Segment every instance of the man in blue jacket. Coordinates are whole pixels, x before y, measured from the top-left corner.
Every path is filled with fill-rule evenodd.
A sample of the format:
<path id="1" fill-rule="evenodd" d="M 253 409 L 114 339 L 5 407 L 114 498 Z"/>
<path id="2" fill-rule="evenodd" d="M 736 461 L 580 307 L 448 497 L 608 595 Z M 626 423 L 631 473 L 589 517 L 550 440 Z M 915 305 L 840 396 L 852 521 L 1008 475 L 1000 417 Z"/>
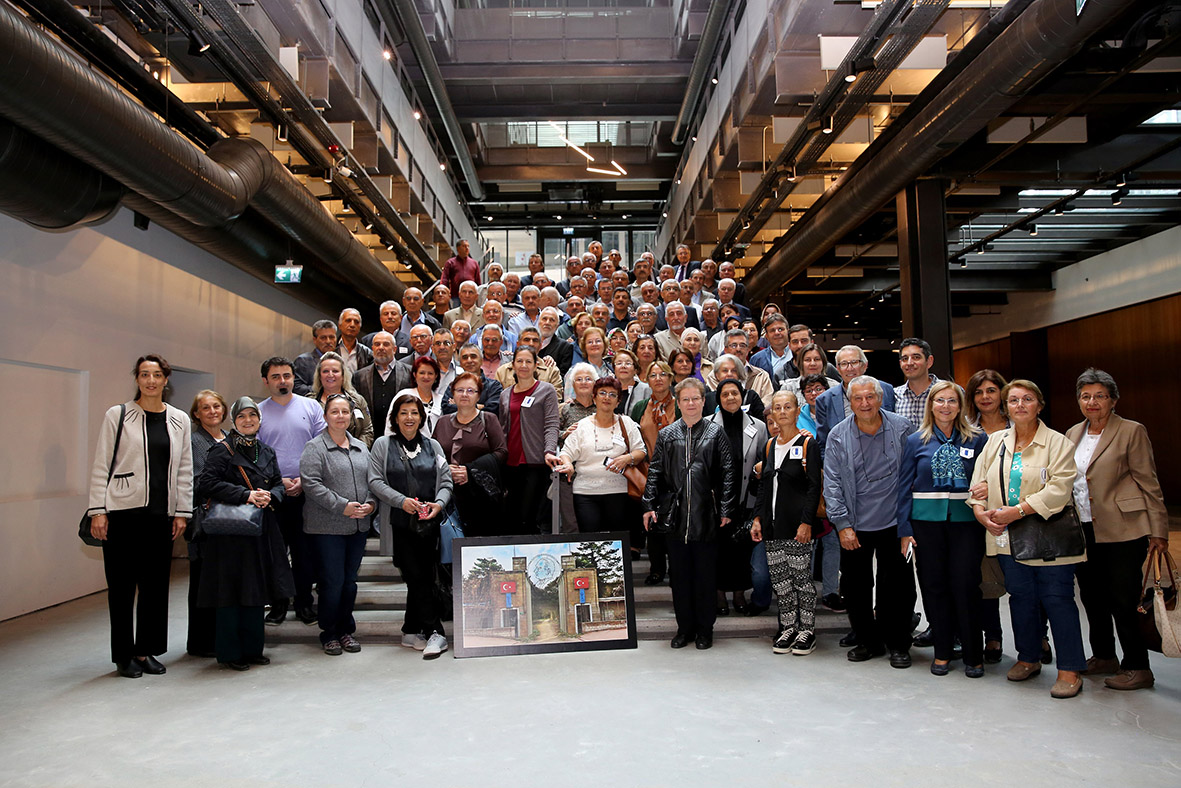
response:
<path id="1" fill-rule="evenodd" d="M 848 383 L 848 396 L 853 408 L 852 416 L 841 421 L 829 432 L 824 469 L 824 491 L 828 517 L 838 532 L 841 548 L 841 587 L 858 645 L 847 653 L 848 661 L 859 662 L 883 655 L 888 647 L 891 667 L 906 668 L 911 666 L 912 615 L 916 597 L 913 567 L 907 551 L 914 539 L 898 535 L 897 490 L 905 440 L 915 430 L 907 419 L 882 409 L 884 388 L 871 376 L 858 376 Z M 876 617 L 874 601 L 874 562 L 876 557 Z"/>
<path id="2" fill-rule="evenodd" d="M 852 414 L 851 396 L 848 391 L 851 381 L 866 373 L 868 361 L 862 349 L 855 345 L 845 345 L 836 354 L 837 369 L 841 377 L 841 386 L 832 388 L 822 394 L 816 401 L 813 415 L 817 423 L 818 435 L 822 452 L 826 451 L 826 444 L 830 431 L 838 424 Z M 895 404 L 894 390 L 888 386 L 883 388 L 882 409 L 893 412 Z"/>

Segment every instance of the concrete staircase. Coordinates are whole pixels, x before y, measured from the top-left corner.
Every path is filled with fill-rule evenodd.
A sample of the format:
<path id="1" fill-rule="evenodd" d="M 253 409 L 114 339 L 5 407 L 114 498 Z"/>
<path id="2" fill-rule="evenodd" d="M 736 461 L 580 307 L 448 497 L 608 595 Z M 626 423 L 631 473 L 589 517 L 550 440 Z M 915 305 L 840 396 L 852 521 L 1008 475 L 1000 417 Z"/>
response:
<path id="1" fill-rule="evenodd" d="M 370 539 L 361 565 L 355 615 L 358 626 L 357 637 L 363 643 L 395 643 L 400 641 L 407 594 L 406 587 L 397 568 L 389 557 L 378 555 L 377 539 Z M 638 638 L 644 640 L 669 640 L 676 632 L 671 593 L 667 579 L 660 586 L 646 586 L 643 582 L 650 570 L 648 559 L 632 561 L 633 588 Z M 716 638 L 753 637 L 773 638 L 777 630 L 776 606 L 773 602 L 771 609 L 756 617 L 734 614 L 717 618 L 714 633 Z M 290 612 L 287 621 L 280 627 L 266 627 L 267 643 L 318 642 L 319 629 L 314 625 L 303 625 Z M 817 633 L 839 637 L 849 630 L 847 616 L 835 613 L 817 604 Z M 452 622 L 445 622 L 448 636 L 453 635 Z"/>

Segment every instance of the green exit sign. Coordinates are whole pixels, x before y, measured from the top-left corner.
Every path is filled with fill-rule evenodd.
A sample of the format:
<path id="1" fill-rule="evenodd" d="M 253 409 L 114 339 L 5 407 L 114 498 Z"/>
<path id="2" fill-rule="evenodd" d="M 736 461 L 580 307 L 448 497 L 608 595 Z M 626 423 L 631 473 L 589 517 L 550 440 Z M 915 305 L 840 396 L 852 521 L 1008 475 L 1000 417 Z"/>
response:
<path id="1" fill-rule="evenodd" d="M 302 278 L 303 265 L 275 265 L 275 275 L 274 279 L 275 283 L 300 283 Z"/>

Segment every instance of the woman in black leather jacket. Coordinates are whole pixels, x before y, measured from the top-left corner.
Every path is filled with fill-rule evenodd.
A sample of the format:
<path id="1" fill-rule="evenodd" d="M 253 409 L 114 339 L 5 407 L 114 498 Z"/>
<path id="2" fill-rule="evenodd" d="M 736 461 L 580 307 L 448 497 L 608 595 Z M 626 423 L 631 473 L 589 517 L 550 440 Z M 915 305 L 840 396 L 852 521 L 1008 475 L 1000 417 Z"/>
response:
<path id="1" fill-rule="evenodd" d="M 676 385 L 676 398 L 682 417 L 659 433 L 649 468 L 648 479 L 642 502 L 645 530 L 655 529 L 667 535 L 669 565 L 677 632 L 671 643 L 672 648 L 682 648 L 694 639 L 698 649 L 710 649 L 716 613 L 717 530 L 728 526 L 737 506 L 739 464 L 722 429 L 714 423 L 702 420 L 705 394 L 704 385 L 695 378 L 689 378 Z"/>

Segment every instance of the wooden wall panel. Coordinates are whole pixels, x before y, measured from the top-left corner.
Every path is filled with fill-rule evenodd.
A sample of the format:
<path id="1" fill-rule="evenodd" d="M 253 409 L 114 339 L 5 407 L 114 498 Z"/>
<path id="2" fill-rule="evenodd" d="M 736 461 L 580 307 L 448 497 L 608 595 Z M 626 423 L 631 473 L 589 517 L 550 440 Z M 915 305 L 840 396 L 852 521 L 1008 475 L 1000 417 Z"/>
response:
<path id="1" fill-rule="evenodd" d="M 981 369 L 995 369 L 1007 380 L 1011 374 L 1011 347 L 1009 338 L 1005 337 L 994 341 L 954 351 L 954 376 L 957 383 L 962 386 L 966 386 L 971 376 Z"/>

